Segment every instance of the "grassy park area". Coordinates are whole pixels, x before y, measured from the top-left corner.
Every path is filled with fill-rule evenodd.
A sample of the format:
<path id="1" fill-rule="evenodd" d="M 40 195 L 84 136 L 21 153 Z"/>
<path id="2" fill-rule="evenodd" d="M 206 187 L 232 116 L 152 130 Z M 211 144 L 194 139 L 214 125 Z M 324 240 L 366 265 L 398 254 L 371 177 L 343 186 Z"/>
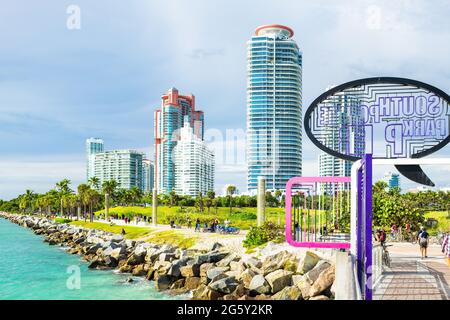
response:
<path id="1" fill-rule="evenodd" d="M 208 212 L 206 208 L 203 213 L 192 207 L 187 207 L 181 208 L 179 207 L 159 206 L 157 216 L 159 224 L 169 224 L 173 218 L 176 224 L 186 226 L 190 217 L 193 226 L 198 217 L 202 223 L 209 223 L 214 219 L 218 219 L 221 224 L 226 219 L 231 220 L 231 225 L 245 230 L 256 224 L 256 208 L 233 208 L 231 215 L 229 208 L 223 207 L 213 208 Z M 152 213 L 152 207 L 126 206 L 128 207 L 117 206 L 110 209 L 110 215 L 114 215 L 125 216 L 129 218 L 137 216 L 144 216 L 151 217 Z M 266 208 L 266 212 L 267 220 L 277 224 L 284 225 L 285 219 L 284 208 Z M 104 210 L 99 210 L 94 214 L 99 215 L 104 213 Z"/>

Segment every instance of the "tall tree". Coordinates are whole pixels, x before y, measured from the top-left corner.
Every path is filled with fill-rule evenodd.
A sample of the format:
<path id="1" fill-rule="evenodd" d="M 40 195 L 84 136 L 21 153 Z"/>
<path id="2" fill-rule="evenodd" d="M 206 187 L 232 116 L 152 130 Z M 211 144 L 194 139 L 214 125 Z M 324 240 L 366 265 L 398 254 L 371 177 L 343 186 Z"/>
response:
<path id="1" fill-rule="evenodd" d="M 88 183 L 88 185 L 92 188 L 96 189 L 97 191 L 100 187 L 100 179 L 98 177 L 92 176 L 94 177 L 89 178 Z"/>
<path id="2" fill-rule="evenodd" d="M 105 198 L 105 220 L 109 219 L 108 218 L 109 212 L 110 198 L 114 193 L 118 185 L 118 183 L 114 180 L 111 180 L 103 182 L 102 186 L 102 190 Z"/>
<path id="3" fill-rule="evenodd" d="M 206 201 L 206 205 L 208 209 L 208 214 L 210 213 L 210 209 L 214 202 L 215 196 L 215 192 L 211 190 L 209 191 L 208 191 L 206 195 L 207 199 Z"/>
<path id="4" fill-rule="evenodd" d="M 71 181 L 68 179 L 66 178 L 56 183 L 56 188 L 58 191 L 60 203 L 60 212 L 62 216 L 64 212 L 63 211 L 64 204 L 63 203 L 63 196 L 67 194 L 69 194 L 73 192 L 70 188 Z"/>
<path id="5" fill-rule="evenodd" d="M 229 185 L 226 190 L 227 191 L 228 199 L 229 197 L 229 202 L 230 214 L 232 214 L 232 197 L 236 191 L 236 186 L 232 185 Z"/>

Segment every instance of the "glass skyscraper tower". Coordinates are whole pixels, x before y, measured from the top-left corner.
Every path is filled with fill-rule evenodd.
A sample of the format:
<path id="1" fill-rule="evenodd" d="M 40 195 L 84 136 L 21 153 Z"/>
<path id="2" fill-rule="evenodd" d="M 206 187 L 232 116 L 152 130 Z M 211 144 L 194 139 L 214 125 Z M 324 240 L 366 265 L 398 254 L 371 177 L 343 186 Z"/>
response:
<path id="1" fill-rule="evenodd" d="M 302 55 L 297 44 L 292 38 L 294 34 L 293 30 L 288 27 L 280 25 L 265 25 L 257 28 L 255 34 L 247 44 L 248 73 L 247 82 L 247 188 L 250 193 L 256 192 L 258 175 L 265 177 L 267 190 L 284 190 L 288 179 L 295 176 L 300 176 L 302 172 Z"/>

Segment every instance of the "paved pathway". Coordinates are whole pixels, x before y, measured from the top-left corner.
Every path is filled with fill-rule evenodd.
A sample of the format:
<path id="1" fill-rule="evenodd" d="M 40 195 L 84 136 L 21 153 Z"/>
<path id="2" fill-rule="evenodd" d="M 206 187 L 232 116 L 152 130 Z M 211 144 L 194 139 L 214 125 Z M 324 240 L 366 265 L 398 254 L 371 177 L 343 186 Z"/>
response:
<path id="1" fill-rule="evenodd" d="M 450 300 L 450 267 L 447 265 L 438 245 L 430 245 L 428 252 L 428 258 L 421 260 L 418 245 L 414 245 L 407 243 L 395 243 L 392 247 L 388 247 L 391 259 L 391 268 L 383 273 L 383 277 L 374 292 L 374 300 Z"/>

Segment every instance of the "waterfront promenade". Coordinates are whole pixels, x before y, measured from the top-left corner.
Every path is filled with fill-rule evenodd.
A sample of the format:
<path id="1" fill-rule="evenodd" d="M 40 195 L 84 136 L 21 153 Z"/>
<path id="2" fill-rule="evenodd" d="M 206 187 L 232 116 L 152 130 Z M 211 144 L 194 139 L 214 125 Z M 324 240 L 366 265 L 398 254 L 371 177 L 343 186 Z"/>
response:
<path id="1" fill-rule="evenodd" d="M 447 265 L 439 245 L 431 245 L 428 249 L 428 258 L 421 260 L 418 245 L 407 243 L 393 243 L 393 246 L 388 248 L 391 259 L 391 268 L 384 273 L 380 283 L 377 287 L 374 293 L 374 300 L 450 300 L 450 267 Z"/>

